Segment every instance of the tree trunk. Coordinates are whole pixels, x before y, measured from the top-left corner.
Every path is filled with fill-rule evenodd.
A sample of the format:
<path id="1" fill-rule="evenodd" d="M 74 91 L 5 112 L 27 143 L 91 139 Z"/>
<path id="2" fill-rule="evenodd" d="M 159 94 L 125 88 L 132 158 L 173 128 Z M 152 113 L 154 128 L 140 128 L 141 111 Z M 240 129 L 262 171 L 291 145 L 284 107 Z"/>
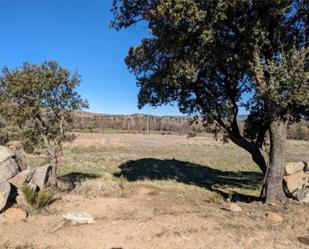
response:
<path id="1" fill-rule="evenodd" d="M 239 135 L 240 136 L 235 136 L 234 134 L 230 134 L 230 139 L 237 145 L 244 149 L 251 154 L 253 160 L 257 165 L 260 169 L 262 171 L 263 175 L 265 175 L 267 171 L 267 167 L 264 156 L 263 155 L 259 147 L 249 142 L 245 139 Z"/>
<path id="2" fill-rule="evenodd" d="M 58 189 L 57 179 L 58 171 L 59 162 L 59 158 L 55 149 L 52 149 L 53 153 L 50 155 L 52 160 L 51 161 L 52 170 L 51 168 L 51 174 L 49 178 L 48 184 L 50 188 L 54 191 L 57 191 Z"/>
<path id="3" fill-rule="evenodd" d="M 274 120 L 270 125 L 270 146 L 269 167 L 268 174 L 266 184 L 266 202 L 276 202 L 285 200 L 286 198 L 285 194 L 283 190 L 283 182 L 284 168 L 286 160 L 287 149 L 286 143 L 287 123 L 281 120 Z"/>

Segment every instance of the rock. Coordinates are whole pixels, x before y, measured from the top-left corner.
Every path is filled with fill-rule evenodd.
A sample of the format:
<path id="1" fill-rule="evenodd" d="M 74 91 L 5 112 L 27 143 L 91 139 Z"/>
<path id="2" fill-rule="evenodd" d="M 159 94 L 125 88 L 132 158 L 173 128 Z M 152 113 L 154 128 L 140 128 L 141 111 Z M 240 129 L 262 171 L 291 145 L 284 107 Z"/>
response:
<path id="1" fill-rule="evenodd" d="M 19 221 L 25 220 L 26 219 L 28 215 L 26 211 L 23 210 L 18 208 L 10 208 L 6 210 L 3 214 L 4 217 L 8 219 Z"/>
<path id="2" fill-rule="evenodd" d="M 305 172 L 301 171 L 294 174 L 286 176 L 284 176 L 284 180 L 286 183 L 288 191 L 292 193 L 298 189 L 302 188 L 302 187 L 308 183 L 308 177 Z"/>
<path id="3" fill-rule="evenodd" d="M 234 203 L 232 203 L 230 207 L 230 211 L 233 212 L 241 212 L 242 211 L 241 207 Z"/>
<path id="4" fill-rule="evenodd" d="M 28 168 L 27 163 L 26 153 L 21 149 L 16 149 L 14 150 L 15 158 L 15 159 L 18 165 L 21 170 L 26 170 Z"/>
<path id="5" fill-rule="evenodd" d="M 6 181 L 2 181 L 1 183 L 0 181 L 0 213 L 2 210 L 6 205 L 11 191 L 11 187 L 10 183 Z"/>
<path id="6" fill-rule="evenodd" d="M 285 166 L 285 171 L 286 175 L 291 175 L 300 171 L 303 171 L 305 166 L 306 165 L 302 162 L 287 162 Z"/>
<path id="7" fill-rule="evenodd" d="M 292 195 L 299 201 L 304 202 L 308 202 L 309 200 L 309 189 L 308 187 L 304 187 L 304 188 L 299 189 L 293 192 Z"/>
<path id="8" fill-rule="evenodd" d="M 13 150 L 12 152 L 9 148 L 2 146 L 0 146 L 0 163 L 1 163 L 8 160 L 10 158 L 14 156 Z"/>
<path id="9" fill-rule="evenodd" d="M 34 173 L 34 172 L 31 168 L 27 168 L 27 169 L 20 172 L 15 176 L 13 178 L 9 179 L 9 182 L 17 188 L 21 188 L 24 183 L 28 183 L 31 179 Z"/>
<path id="10" fill-rule="evenodd" d="M 266 214 L 266 219 L 271 222 L 278 223 L 282 222 L 283 220 L 283 219 L 280 214 L 279 214 L 275 212 L 270 212 Z"/>
<path id="11" fill-rule="evenodd" d="M 25 194 L 23 194 L 21 189 L 17 189 L 16 197 L 15 200 L 17 204 L 24 206 L 29 206 L 29 205 L 26 201 L 24 195 Z"/>
<path id="12" fill-rule="evenodd" d="M 30 182 L 30 186 L 31 185 L 35 186 L 34 185 L 38 186 L 40 190 L 44 189 L 45 185 L 47 182 L 49 174 L 51 170 L 51 165 L 45 165 L 36 169 Z"/>
<path id="13" fill-rule="evenodd" d="M 15 176 L 19 171 L 19 167 L 14 158 L 11 158 L 5 161 L 0 163 L 0 181 L 1 181 L 7 180 Z"/>
<path id="14" fill-rule="evenodd" d="M 309 189 L 308 187 L 306 188 L 302 188 L 299 192 L 298 190 L 297 200 L 298 200 L 304 203 L 309 203 Z"/>
<path id="15" fill-rule="evenodd" d="M 304 203 L 309 203 L 309 192 L 307 193 L 306 194 L 302 200 L 300 200 Z"/>
<path id="16" fill-rule="evenodd" d="M 89 214 L 85 212 L 69 212 L 64 215 L 63 216 L 64 219 L 70 221 L 75 224 L 89 224 L 94 223 L 94 218 Z"/>

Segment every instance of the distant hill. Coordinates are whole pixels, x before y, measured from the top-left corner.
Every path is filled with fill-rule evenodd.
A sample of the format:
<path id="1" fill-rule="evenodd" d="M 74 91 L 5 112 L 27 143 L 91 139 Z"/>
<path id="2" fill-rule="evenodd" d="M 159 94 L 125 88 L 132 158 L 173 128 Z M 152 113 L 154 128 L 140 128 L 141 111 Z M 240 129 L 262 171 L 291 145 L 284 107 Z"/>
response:
<path id="1" fill-rule="evenodd" d="M 129 130 L 146 131 L 147 129 L 153 131 L 170 131 L 184 133 L 196 130 L 196 131 L 200 131 L 203 129 L 202 125 L 195 125 L 191 126 L 190 123 L 191 118 L 184 116 L 158 116 L 142 114 L 122 115 L 114 115 L 98 113 L 82 112 L 78 112 L 74 114 L 73 123 L 73 129 L 88 129 L 92 130 L 99 129 L 118 129 Z"/>
<path id="2" fill-rule="evenodd" d="M 145 131 L 174 132 L 182 134 L 187 134 L 191 132 L 207 132 L 207 129 L 203 126 L 201 122 L 195 123 L 192 124 L 192 118 L 185 116 L 158 116 L 142 114 L 122 115 L 115 115 L 98 113 L 84 112 L 75 112 L 73 118 L 72 128 L 76 130 L 80 130 L 97 131 L 109 129 L 132 131 Z M 288 131 L 288 137 L 295 139 L 309 140 L 309 132 L 308 123 L 305 121 L 299 124 L 295 124 L 290 127 Z M 238 115 L 240 130 L 243 130 L 244 122 L 247 118 L 247 115 Z"/>

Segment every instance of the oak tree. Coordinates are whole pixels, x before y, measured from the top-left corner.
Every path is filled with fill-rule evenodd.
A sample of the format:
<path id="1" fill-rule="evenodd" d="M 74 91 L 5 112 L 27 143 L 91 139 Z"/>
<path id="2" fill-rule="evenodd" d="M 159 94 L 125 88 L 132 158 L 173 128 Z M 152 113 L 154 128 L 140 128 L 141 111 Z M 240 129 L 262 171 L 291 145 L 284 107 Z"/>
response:
<path id="1" fill-rule="evenodd" d="M 56 180 L 59 164 L 59 160 L 62 153 L 62 145 L 66 135 L 66 130 L 72 119 L 71 115 L 73 111 L 77 111 L 87 107 L 87 102 L 83 100 L 76 90 L 81 81 L 80 76 L 77 72 L 72 74 L 66 69 L 62 67 L 55 61 L 46 61 L 39 65 L 33 65 L 25 62 L 21 67 L 11 70 L 6 67 L 2 69 L 3 74 L 0 80 L 0 102 L 1 100 L 0 110 L 1 114 L 5 116 L 14 124 L 25 130 L 25 134 L 31 134 L 32 137 L 37 135 L 39 139 L 43 143 L 52 166 L 51 176 L 49 183 L 52 188 L 57 188 L 57 180 Z"/>
<path id="2" fill-rule="evenodd" d="M 125 60 L 131 72 L 135 74 L 139 88 L 139 107 L 149 104 L 155 106 L 170 103 L 177 103 L 181 112 L 203 118 L 206 124 L 214 124 L 214 130 L 220 127 L 226 137 L 250 153 L 254 161 L 265 175 L 266 183 L 266 201 L 276 201 L 285 199 L 282 184 L 286 154 L 286 133 L 288 125 L 301 119 L 308 114 L 309 104 L 308 43 L 308 1 L 304 0 L 211 0 L 207 1 L 195 0 L 114 0 L 112 9 L 114 18 L 111 24 L 117 30 L 129 27 L 139 22 L 148 26 L 149 35 L 142 40 L 140 45 L 131 48 Z M 245 124 L 244 135 L 240 131 L 237 116 L 241 107 L 246 108 L 249 114 Z M 270 138 L 269 162 L 262 152 L 267 132 Z"/>

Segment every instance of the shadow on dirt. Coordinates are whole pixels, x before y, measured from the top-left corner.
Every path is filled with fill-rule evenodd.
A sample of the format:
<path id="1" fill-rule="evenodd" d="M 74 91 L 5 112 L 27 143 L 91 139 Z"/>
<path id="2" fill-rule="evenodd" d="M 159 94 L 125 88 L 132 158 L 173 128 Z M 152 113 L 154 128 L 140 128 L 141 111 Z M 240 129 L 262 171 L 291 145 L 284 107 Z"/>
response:
<path id="1" fill-rule="evenodd" d="M 58 177 L 59 185 L 61 181 L 64 185 L 59 187 L 64 188 L 59 190 L 66 191 L 70 191 L 73 189 L 82 182 L 86 180 L 99 178 L 100 176 L 96 174 L 85 173 L 79 172 L 72 172 Z"/>
<path id="2" fill-rule="evenodd" d="M 177 160 L 162 160 L 151 158 L 144 158 L 142 159 L 129 161 L 119 167 L 122 170 L 118 173 L 115 173 L 114 176 L 119 177 L 124 177 L 129 181 L 146 180 L 144 179 L 157 180 L 175 180 L 182 183 L 199 186 L 220 194 L 225 198 L 229 198 L 233 201 L 237 201 L 248 202 L 260 200 L 258 197 L 250 195 L 246 195 L 230 190 L 234 188 L 239 188 L 249 190 L 255 190 L 260 186 L 263 178 L 262 174 L 255 172 L 242 171 L 238 172 L 228 171 L 223 171 L 206 166 Z M 224 189 L 230 189 L 226 193 Z"/>

